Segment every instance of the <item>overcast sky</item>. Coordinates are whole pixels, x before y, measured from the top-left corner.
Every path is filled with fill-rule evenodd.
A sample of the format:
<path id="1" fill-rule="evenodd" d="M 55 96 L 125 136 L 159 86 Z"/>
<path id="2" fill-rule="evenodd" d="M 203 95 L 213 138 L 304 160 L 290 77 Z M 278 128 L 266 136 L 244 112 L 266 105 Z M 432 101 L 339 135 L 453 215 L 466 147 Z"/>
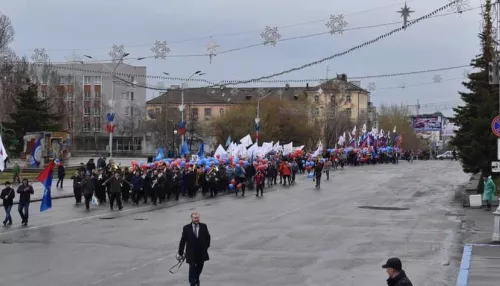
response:
<path id="1" fill-rule="evenodd" d="M 397 12 L 405 4 L 397 0 L 359 0 L 355 1 L 325 0 L 302 1 L 296 0 L 168 0 L 127 1 L 113 0 L 87 0 L 83 1 L 53 0 L 5 0 L 0 2 L 0 11 L 10 17 L 17 34 L 12 46 L 19 55 L 31 56 L 34 48 L 46 48 L 52 62 L 64 62 L 74 49 L 80 54 L 88 54 L 97 59 L 106 60 L 112 44 L 123 44 L 132 57 L 152 56 L 151 47 L 156 40 L 167 41 L 173 55 L 205 54 L 211 35 L 219 46 L 219 51 L 261 43 L 260 34 L 266 26 L 292 26 L 278 29 L 283 38 L 327 32 L 326 22 L 331 14 L 344 14 L 349 29 L 401 21 L 401 16 Z M 329 76 L 345 72 L 349 77 L 430 69 L 469 64 L 471 59 L 479 52 L 478 34 L 481 22 L 480 8 L 467 12 L 429 19 L 371 45 L 336 59 L 276 78 L 283 80 L 325 78 L 329 66 Z M 205 78 L 213 81 L 255 78 L 302 65 L 343 51 L 399 27 L 398 24 L 346 31 L 342 35 L 321 35 L 302 39 L 278 42 L 276 46 L 261 46 L 216 56 L 210 65 L 209 57 L 171 57 L 164 60 L 147 59 L 136 63 L 147 66 L 148 75 L 160 75 L 166 71 L 173 76 L 186 77 L 196 69 L 207 73 Z M 418 98 L 422 107 L 421 112 L 435 112 L 436 107 L 425 107 L 426 103 L 459 101 L 460 82 L 466 69 L 458 69 L 450 71 L 392 78 L 362 80 L 362 86 L 374 81 L 377 89 L 371 93 L 374 104 L 389 103 L 416 104 Z M 416 0 L 407 2 L 413 12 L 410 19 L 415 19 L 447 4 L 449 0 Z M 450 104 L 437 106 L 445 115 L 450 115 Z M 469 8 L 478 8 L 481 0 L 469 0 Z M 437 73 L 443 78 L 442 83 L 433 83 L 433 78 Z M 263 84 L 259 86 L 281 86 L 285 84 Z M 174 81 L 165 81 L 165 85 L 180 84 Z M 150 80 L 149 84 L 156 85 L 159 80 Z M 294 87 L 306 83 L 291 83 Z"/>

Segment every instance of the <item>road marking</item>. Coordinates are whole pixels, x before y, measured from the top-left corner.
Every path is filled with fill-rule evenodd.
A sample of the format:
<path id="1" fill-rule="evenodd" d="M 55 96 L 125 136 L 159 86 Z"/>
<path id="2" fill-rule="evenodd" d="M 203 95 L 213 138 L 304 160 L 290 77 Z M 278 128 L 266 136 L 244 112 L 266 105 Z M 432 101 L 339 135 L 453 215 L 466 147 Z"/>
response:
<path id="1" fill-rule="evenodd" d="M 124 273 L 119 272 L 117 273 L 116 273 L 112 276 L 115 277 L 122 275 Z"/>
<path id="2" fill-rule="evenodd" d="M 462 258 L 459 272 L 456 284 L 456 286 L 467 286 L 470 266 L 470 262 L 472 253 L 472 245 L 468 244 L 464 246 L 463 254 Z"/>
<path id="3" fill-rule="evenodd" d="M 95 285 L 100 283 L 104 281 L 104 279 L 99 279 L 101 280 L 98 280 L 92 283 L 92 285 Z"/>

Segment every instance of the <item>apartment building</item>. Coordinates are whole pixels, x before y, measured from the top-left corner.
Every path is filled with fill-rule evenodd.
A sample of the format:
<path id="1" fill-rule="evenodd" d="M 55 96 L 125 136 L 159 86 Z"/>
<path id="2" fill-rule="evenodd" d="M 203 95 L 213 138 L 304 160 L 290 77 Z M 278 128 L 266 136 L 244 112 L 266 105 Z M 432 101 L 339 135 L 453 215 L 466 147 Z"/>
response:
<path id="1" fill-rule="evenodd" d="M 117 65 L 113 63 L 73 63 L 54 65 L 58 75 L 58 83 L 42 81 L 40 88 L 40 96 L 45 96 L 56 84 L 57 94 L 64 99 L 64 106 L 58 110 L 63 110 L 65 116 L 64 127 L 72 136 L 73 152 L 101 152 L 109 149 L 109 136 L 106 131 L 107 115 L 112 110 L 115 114 L 115 132 L 113 138 L 113 152 L 149 153 L 151 148 L 147 143 L 147 135 L 144 131 L 146 96 L 146 90 L 129 83 L 141 85 L 146 85 L 146 67 L 123 64 Z M 113 70 L 116 66 L 115 75 L 120 78 L 113 77 Z"/>

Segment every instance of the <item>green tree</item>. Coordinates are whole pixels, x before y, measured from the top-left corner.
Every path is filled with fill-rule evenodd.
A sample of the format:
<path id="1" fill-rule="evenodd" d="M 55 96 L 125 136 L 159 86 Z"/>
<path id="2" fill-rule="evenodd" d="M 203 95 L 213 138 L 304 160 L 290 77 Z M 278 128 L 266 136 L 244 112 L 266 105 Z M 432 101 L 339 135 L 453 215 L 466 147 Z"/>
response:
<path id="1" fill-rule="evenodd" d="M 380 128 L 386 132 L 392 132 L 394 127 L 396 126 L 396 130 L 398 134 L 402 135 L 403 139 L 401 147 L 403 149 L 408 149 L 417 150 L 422 148 L 421 141 L 417 136 L 410 123 L 409 119 L 411 115 L 411 112 L 408 106 L 402 105 L 392 104 L 394 105 L 381 105 L 379 109 L 379 113 L 378 118 Z M 394 139 L 394 134 L 391 134 L 392 139 Z"/>
<path id="2" fill-rule="evenodd" d="M 483 30 L 479 35 L 481 46 L 482 48 L 481 53 L 472 60 L 471 65 L 476 72 L 468 74 L 468 81 L 462 83 L 470 92 L 460 92 L 461 97 L 465 104 L 454 109 L 455 115 L 449 120 L 458 127 L 451 144 L 457 147 L 464 171 L 468 173 L 489 172 L 491 167 L 491 161 L 495 160 L 497 152 L 496 147 L 496 138 L 490 129 L 491 120 L 499 114 L 498 85 L 489 85 L 488 68 L 488 63 L 492 61 L 496 58 L 496 53 L 494 47 L 493 30 L 491 16 L 491 1 L 487 0 L 484 5 L 483 18 Z"/>
<path id="3" fill-rule="evenodd" d="M 53 108 L 49 103 L 47 99 L 38 96 L 38 89 L 35 84 L 31 84 L 24 90 L 19 93 L 14 100 L 14 112 L 10 114 L 10 116 L 12 123 L 8 123 L 8 127 L 14 130 L 19 138 L 27 132 L 46 131 L 59 131 L 62 116 L 52 112 Z"/>

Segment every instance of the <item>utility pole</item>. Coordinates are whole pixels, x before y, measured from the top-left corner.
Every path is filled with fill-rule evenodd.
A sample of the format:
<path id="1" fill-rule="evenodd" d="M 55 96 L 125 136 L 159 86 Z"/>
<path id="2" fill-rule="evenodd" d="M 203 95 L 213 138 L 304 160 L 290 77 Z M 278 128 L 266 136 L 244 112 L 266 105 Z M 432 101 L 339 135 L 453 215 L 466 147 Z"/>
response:
<path id="1" fill-rule="evenodd" d="M 417 99 L 417 103 L 415 107 L 416 107 L 416 112 L 417 116 L 420 115 L 420 107 L 421 107 L 419 103 L 419 99 Z"/>

